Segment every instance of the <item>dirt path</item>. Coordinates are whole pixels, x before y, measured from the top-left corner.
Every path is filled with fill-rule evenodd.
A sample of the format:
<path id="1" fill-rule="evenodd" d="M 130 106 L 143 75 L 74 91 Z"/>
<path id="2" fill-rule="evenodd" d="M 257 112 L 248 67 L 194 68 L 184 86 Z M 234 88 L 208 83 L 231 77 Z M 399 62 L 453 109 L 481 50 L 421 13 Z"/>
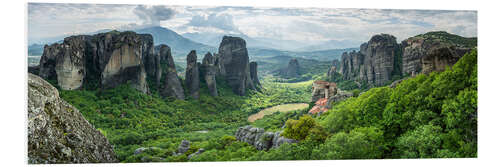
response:
<path id="1" fill-rule="evenodd" d="M 269 115 L 276 112 L 286 112 L 298 110 L 307 108 L 309 104 L 305 103 L 292 103 L 290 104 L 283 104 L 271 107 L 264 109 L 259 112 L 248 117 L 248 121 L 251 122 L 253 122 L 264 117 L 265 115 Z"/>

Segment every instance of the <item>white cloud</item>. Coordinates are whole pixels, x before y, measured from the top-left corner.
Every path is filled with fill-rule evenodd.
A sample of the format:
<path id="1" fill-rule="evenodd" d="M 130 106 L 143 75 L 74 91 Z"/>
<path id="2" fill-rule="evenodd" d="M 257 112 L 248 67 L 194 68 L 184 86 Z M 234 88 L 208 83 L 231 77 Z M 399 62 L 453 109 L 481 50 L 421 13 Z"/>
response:
<path id="1" fill-rule="evenodd" d="M 28 32 L 30 38 L 37 38 L 69 34 L 90 32 L 99 30 L 126 26 L 149 25 L 160 25 L 171 29 L 181 34 L 188 32 L 243 33 L 251 37 L 298 41 L 306 43 L 316 43 L 329 40 L 342 40 L 367 41 L 373 35 L 383 33 L 393 34 L 400 41 L 412 36 L 430 31 L 442 30 L 468 37 L 477 36 L 477 11 L 408 10 L 376 9 L 340 9 L 318 8 L 273 8 L 235 7 L 175 6 L 148 6 L 126 5 L 93 5 L 71 4 L 37 4 L 29 3 Z"/>

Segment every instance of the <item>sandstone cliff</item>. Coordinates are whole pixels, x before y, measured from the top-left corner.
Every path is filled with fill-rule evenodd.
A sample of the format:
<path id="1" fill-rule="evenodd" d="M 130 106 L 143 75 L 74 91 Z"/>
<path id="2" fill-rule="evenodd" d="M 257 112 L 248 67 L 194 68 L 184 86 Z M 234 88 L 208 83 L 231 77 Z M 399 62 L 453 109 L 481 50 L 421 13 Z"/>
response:
<path id="1" fill-rule="evenodd" d="M 41 78 L 32 74 L 28 74 L 28 162 L 36 164 L 39 163 L 107 163 L 118 162 L 111 146 L 105 137 L 88 122 L 77 109 L 60 98 L 57 89 L 52 86 Z"/>
<path id="2" fill-rule="evenodd" d="M 403 73 L 411 75 L 415 75 L 419 73 L 429 73 L 433 71 L 444 71 L 446 67 L 450 67 L 455 63 L 466 53 L 473 49 L 477 44 L 477 38 L 466 38 L 440 31 L 432 32 L 415 36 L 402 41 L 402 47 L 403 51 L 402 60 Z"/>
<path id="3" fill-rule="evenodd" d="M 207 86 L 210 94 L 212 96 L 218 96 L 217 88 L 216 83 L 216 74 L 217 72 L 215 64 L 215 57 L 213 57 L 211 53 L 208 52 L 204 57 L 202 61 L 202 65 L 200 70 Z"/>
<path id="4" fill-rule="evenodd" d="M 255 84 L 256 80 L 252 80 L 250 72 L 249 58 L 245 40 L 241 38 L 237 37 L 224 36 L 219 47 L 219 52 L 216 56 L 216 63 L 218 75 L 222 76 L 227 81 L 228 85 L 232 88 L 233 92 L 239 95 L 245 95 L 247 89 L 251 89 L 256 90 Z"/>
<path id="5" fill-rule="evenodd" d="M 163 85 L 158 84 L 156 85 L 160 85 L 160 92 L 162 96 L 173 97 L 177 99 L 181 99 L 181 100 L 185 99 L 184 89 L 183 88 L 180 80 L 177 74 L 174 61 L 172 56 L 170 47 L 166 45 L 162 44 L 160 45 L 155 47 L 156 53 L 159 54 L 160 62 L 161 66 L 166 66 L 164 67 L 160 67 L 159 73 L 157 77 L 158 80 L 159 80 L 164 77 L 164 81 Z M 159 76 L 160 79 L 158 79 Z"/>
<path id="6" fill-rule="evenodd" d="M 193 50 L 188 54 L 187 59 L 187 63 L 185 77 L 185 84 L 189 93 L 190 96 L 196 99 L 198 99 L 200 95 L 199 94 L 200 83 L 199 76 L 199 71 L 196 52 L 197 51 Z"/>
<path id="7" fill-rule="evenodd" d="M 368 42 L 361 45 L 359 52 L 344 53 L 342 56 L 341 65 L 341 72 L 344 80 L 350 80 L 365 81 L 371 84 L 378 85 L 382 85 L 391 80 L 394 73 L 399 71 L 399 66 L 395 66 L 395 63 L 400 53 L 400 48 L 394 36 L 387 34 L 380 34 L 378 35 L 374 35 Z"/>
<path id="8" fill-rule="evenodd" d="M 101 33 L 93 36 L 85 35 L 72 36 L 64 39 L 63 43 L 59 44 L 57 43 L 44 47 L 44 52 L 40 61 L 40 76 L 45 79 L 53 80 L 57 80 L 58 85 L 63 89 L 68 90 L 79 89 L 84 86 L 97 83 L 99 86 L 105 88 L 114 87 L 120 84 L 129 82 L 133 87 L 142 92 L 148 92 L 148 88 L 146 82 L 146 77 L 147 73 L 154 75 L 158 66 L 155 62 L 150 62 L 155 60 L 154 49 L 152 36 L 147 34 L 137 34 L 133 32 L 122 32 L 112 31 L 107 33 Z"/>

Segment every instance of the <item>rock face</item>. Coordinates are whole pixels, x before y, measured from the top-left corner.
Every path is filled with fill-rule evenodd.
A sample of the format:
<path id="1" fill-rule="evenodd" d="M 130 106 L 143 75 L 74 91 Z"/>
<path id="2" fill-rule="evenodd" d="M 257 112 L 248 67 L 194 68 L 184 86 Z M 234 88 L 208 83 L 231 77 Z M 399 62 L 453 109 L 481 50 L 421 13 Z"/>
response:
<path id="1" fill-rule="evenodd" d="M 261 84 L 258 78 L 257 67 L 258 67 L 257 62 L 250 62 L 250 75 L 251 79 L 253 82 L 254 86 L 258 89 L 260 89 L 261 85 Z"/>
<path id="2" fill-rule="evenodd" d="M 265 130 L 261 128 L 258 128 L 247 125 L 248 126 L 240 127 L 238 130 L 235 135 L 235 138 L 240 141 L 245 142 L 256 147 L 256 149 L 261 150 L 269 150 L 270 148 L 274 148 L 278 147 L 284 143 L 297 143 L 298 141 L 293 139 L 289 139 L 284 137 L 280 135 L 282 133 L 280 132 L 265 132 Z"/>
<path id="3" fill-rule="evenodd" d="M 57 89 L 52 86 L 41 78 L 32 74 L 28 74 L 28 161 L 30 164 L 47 163 L 109 163 L 118 162 L 111 146 L 105 137 L 88 122 L 81 114 L 78 110 L 60 98 Z"/>
<path id="4" fill-rule="evenodd" d="M 386 34 L 380 34 L 372 37 L 368 42 L 361 45 L 359 52 L 343 53 L 341 63 L 341 72 L 345 80 L 352 80 L 365 81 L 371 84 L 377 85 L 382 85 L 391 80 L 394 72 L 401 71 L 395 69 L 395 62 L 400 55 L 399 47 L 394 36 Z"/>
<path id="5" fill-rule="evenodd" d="M 196 99 L 200 98 L 199 97 L 199 89 L 200 85 L 199 74 L 196 51 L 194 50 L 193 50 L 188 54 L 187 59 L 187 63 L 185 77 L 185 85 L 187 86 L 189 93 L 190 96 Z"/>
<path id="6" fill-rule="evenodd" d="M 207 53 L 204 57 L 202 61 L 201 71 L 211 96 L 218 96 L 218 94 L 216 84 L 216 76 L 217 70 L 215 64 L 215 57 L 213 57 L 211 53 Z"/>
<path id="7" fill-rule="evenodd" d="M 328 99 L 328 102 L 326 104 L 326 108 L 331 108 L 331 105 L 334 103 L 346 100 L 348 98 L 353 97 L 353 93 L 345 91 L 339 90 L 338 90 L 336 94 Z"/>
<path id="8" fill-rule="evenodd" d="M 155 59 L 153 41 L 152 36 L 148 34 L 137 34 L 133 32 L 122 32 L 112 31 L 107 33 L 103 33 L 91 36 L 87 35 L 83 35 L 73 36 L 65 38 L 63 43 L 59 44 L 57 43 L 44 47 L 44 52 L 40 61 L 40 72 L 39 74 L 42 78 L 51 80 L 57 79 L 58 84 L 62 89 L 69 90 L 78 89 L 87 84 L 96 83 L 104 88 L 111 88 L 123 83 L 130 83 L 133 87 L 142 92 L 148 92 L 148 88 L 146 82 L 147 69 L 153 69 L 158 67 L 155 63 L 148 63 Z M 154 73 L 155 70 L 147 73 Z"/>
<path id="9" fill-rule="evenodd" d="M 402 41 L 402 48 L 403 52 L 402 61 L 403 73 L 409 74 L 413 76 L 419 73 L 429 73 L 433 71 L 444 71 L 447 66 L 450 67 L 454 64 L 466 53 L 473 49 L 476 45 L 476 38 L 466 38 L 454 35 L 444 32 L 430 32 L 428 33 L 415 36 Z M 451 37 L 461 40 L 459 41 L 452 41 Z M 461 41 L 466 41 L 465 43 Z"/>
<path id="10" fill-rule="evenodd" d="M 166 66 L 164 71 L 159 70 L 160 72 L 160 77 L 161 79 L 163 75 L 164 81 L 164 85 L 160 88 L 160 92 L 163 96 L 174 97 L 177 99 L 181 99 L 181 100 L 185 99 L 184 89 L 183 88 L 179 78 L 176 71 L 175 64 L 173 58 L 171 54 L 170 47 L 167 47 L 169 46 L 163 44 L 156 47 L 158 52 L 161 64 L 165 64 Z"/>
<path id="11" fill-rule="evenodd" d="M 286 70 L 286 77 L 290 78 L 294 77 L 298 77 L 300 74 L 299 75 L 300 69 L 299 63 L 297 59 L 294 58 L 290 60 Z"/>
<path id="12" fill-rule="evenodd" d="M 311 101 L 314 102 L 315 102 L 322 98 L 328 99 L 333 96 L 337 94 L 337 88 L 336 83 L 318 80 L 318 81 L 313 82 L 313 84 L 312 88 L 313 88 L 312 92 L 312 96 Z"/>
<path id="13" fill-rule="evenodd" d="M 246 46 L 246 42 L 242 38 L 236 37 L 224 36 L 219 47 L 219 52 L 216 56 L 216 63 L 218 67 L 218 73 L 227 81 L 228 85 L 232 88 L 233 92 L 239 95 L 245 95 L 246 89 L 251 89 L 256 90 L 254 82 L 251 78 L 250 73 L 250 69 L 248 53 Z"/>

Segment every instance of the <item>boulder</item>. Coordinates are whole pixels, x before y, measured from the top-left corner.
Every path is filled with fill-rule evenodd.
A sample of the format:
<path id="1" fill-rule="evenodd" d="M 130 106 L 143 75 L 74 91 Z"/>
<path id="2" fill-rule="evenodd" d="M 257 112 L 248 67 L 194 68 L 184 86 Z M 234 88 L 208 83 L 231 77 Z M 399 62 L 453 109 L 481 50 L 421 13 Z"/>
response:
<path id="1" fill-rule="evenodd" d="M 60 98 L 58 90 L 41 78 L 32 74 L 28 74 L 28 117 L 27 122 L 28 128 L 27 132 L 28 136 L 28 163 L 32 164 L 47 163 L 111 163 L 118 162 L 112 147 L 104 136 L 89 123 L 77 109 Z"/>
<path id="2" fill-rule="evenodd" d="M 190 146 L 190 142 L 187 140 L 182 140 L 181 144 L 180 144 L 177 153 L 176 151 L 176 155 L 180 155 L 185 153 L 189 150 Z"/>
<path id="3" fill-rule="evenodd" d="M 181 100 L 185 99 L 184 89 L 183 88 L 180 80 L 177 74 L 174 61 L 169 47 L 166 45 L 159 45 L 158 47 L 157 45 L 160 60 L 161 64 L 165 64 L 166 66 L 164 71 L 162 71 L 160 75 L 164 75 L 164 85 L 161 86 L 160 93 L 164 96 L 170 97 L 174 97 L 177 99 L 181 99 Z"/>
<path id="4" fill-rule="evenodd" d="M 280 132 L 266 132 L 264 129 L 260 128 L 253 127 L 249 125 L 242 127 L 238 129 L 235 135 L 235 138 L 239 141 L 245 142 L 255 147 L 256 149 L 261 150 L 270 150 L 268 149 L 279 147 L 281 144 L 286 143 L 294 143 L 298 142 L 298 141 L 291 139 L 286 138 L 280 135 L 282 133 Z"/>
<path id="5" fill-rule="evenodd" d="M 193 50 L 187 55 L 187 63 L 185 77 L 185 85 L 187 86 L 189 93 L 189 95 L 195 99 L 199 99 L 199 91 L 200 85 L 199 72 L 196 52 L 197 51 Z"/>
<path id="6" fill-rule="evenodd" d="M 220 44 L 218 53 L 216 56 L 216 63 L 219 69 L 218 74 L 222 76 L 235 93 L 242 96 L 246 94 L 246 89 L 251 89 L 256 90 L 256 89 L 251 79 L 250 72 L 248 52 L 246 46 L 246 41 L 239 37 L 224 36 Z"/>
<path id="7" fill-rule="evenodd" d="M 196 152 L 189 155 L 188 158 L 188 159 L 192 159 L 191 158 L 200 154 L 204 152 L 205 150 L 203 148 L 199 148 Z"/>
<path id="8" fill-rule="evenodd" d="M 216 72 L 217 72 L 215 64 L 215 59 L 212 55 L 212 54 L 208 52 L 204 57 L 202 63 L 201 67 L 202 75 L 203 76 L 211 96 L 218 96 L 218 94 L 216 84 Z"/>

